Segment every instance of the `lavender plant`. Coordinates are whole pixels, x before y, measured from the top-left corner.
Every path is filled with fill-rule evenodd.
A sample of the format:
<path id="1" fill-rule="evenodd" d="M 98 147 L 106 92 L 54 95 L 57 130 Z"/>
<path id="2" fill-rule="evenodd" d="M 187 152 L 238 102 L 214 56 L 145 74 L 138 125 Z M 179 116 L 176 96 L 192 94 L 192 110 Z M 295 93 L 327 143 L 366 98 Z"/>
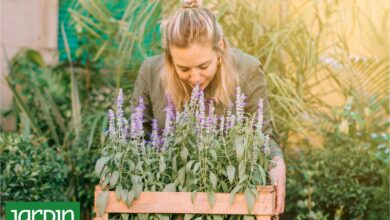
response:
<path id="1" fill-rule="evenodd" d="M 268 143 L 269 137 L 262 134 L 263 116 L 263 100 L 259 100 L 258 110 L 257 114 L 246 114 L 244 110 L 245 106 L 245 95 L 237 87 L 235 104 L 230 103 L 224 115 L 215 114 L 214 100 L 206 100 L 204 93 L 197 85 L 193 91 L 190 99 L 181 112 L 176 110 L 171 100 L 167 96 L 166 118 L 164 131 L 159 130 L 157 120 L 152 120 L 152 131 L 149 139 L 145 140 L 145 133 L 142 126 L 144 105 L 142 98 L 138 98 L 138 105 L 128 120 L 123 115 L 123 91 L 119 91 L 115 114 L 113 110 L 108 110 L 109 120 L 108 141 L 102 150 L 102 157 L 97 161 L 95 170 L 105 191 L 98 197 L 98 207 L 103 211 L 108 199 L 108 190 L 115 188 L 117 199 L 123 200 L 128 206 L 139 196 L 142 191 L 171 191 L 192 192 L 191 198 L 193 202 L 197 192 L 207 192 L 209 204 L 214 205 L 216 192 L 231 192 L 230 202 L 234 203 L 235 195 L 239 192 L 244 192 L 248 206 L 248 212 L 252 211 L 257 194 L 256 186 L 269 184 L 267 168 L 269 164 L 269 148 Z"/>

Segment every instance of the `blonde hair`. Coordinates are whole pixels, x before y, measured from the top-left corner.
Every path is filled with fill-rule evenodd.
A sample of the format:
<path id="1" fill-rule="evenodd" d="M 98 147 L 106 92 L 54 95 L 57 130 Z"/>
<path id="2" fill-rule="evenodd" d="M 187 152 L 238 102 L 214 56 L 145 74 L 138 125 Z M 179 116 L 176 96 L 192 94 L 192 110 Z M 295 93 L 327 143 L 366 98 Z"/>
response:
<path id="1" fill-rule="evenodd" d="M 187 0 L 183 0 L 183 7 L 177 10 L 170 18 L 163 20 L 161 26 L 164 63 L 161 73 L 161 79 L 167 93 L 171 98 L 177 109 L 181 109 L 185 103 L 189 100 L 191 93 L 191 87 L 182 81 L 176 72 L 169 47 L 173 46 L 181 48 L 187 48 L 194 44 L 200 43 L 212 45 L 213 50 L 222 55 L 217 71 L 214 77 L 208 86 L 210 89 L 210 94 L 206 94 L 216 102 L 221 104 L 226 107 L 229 103 L 233 92 L 238 84 L 238 74 L 233 64 L 233 54 L 226 39 L 223 36 L 223 31 L 214 14 L 207 9 L 201 7 L 201 1 Z M 218 43 L 222 40 L 225 46 L 223 52 Z"/>

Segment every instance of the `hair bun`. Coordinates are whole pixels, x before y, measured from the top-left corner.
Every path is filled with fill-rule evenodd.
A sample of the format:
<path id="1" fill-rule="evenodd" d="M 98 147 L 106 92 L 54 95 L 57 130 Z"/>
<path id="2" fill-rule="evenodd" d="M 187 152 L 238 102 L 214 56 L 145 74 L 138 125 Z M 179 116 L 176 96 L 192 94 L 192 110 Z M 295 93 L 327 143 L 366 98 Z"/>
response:
<path id="1" fill-rule="evenodd" d="M 184 8 L 200 7 L 202 7 L 202 0 L 181 0 L 182 6 Z"/>

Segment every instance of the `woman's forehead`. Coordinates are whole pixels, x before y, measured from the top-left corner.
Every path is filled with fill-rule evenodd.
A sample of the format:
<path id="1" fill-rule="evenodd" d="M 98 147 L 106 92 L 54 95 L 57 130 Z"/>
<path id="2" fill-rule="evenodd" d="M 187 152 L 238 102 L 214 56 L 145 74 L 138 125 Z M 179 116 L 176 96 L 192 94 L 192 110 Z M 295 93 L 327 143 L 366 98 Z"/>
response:
<path id="1" fill-rule="evenodd" d="M 188 67 L 194 67 L 210 61 L 214 59 L 216 55 L 216 54 L 214 50 L 212 49 L 211 45 L 199 44 L 193 44 L 190 46 L 185 48 L 181 48 L 173 46 L 170 47 L 170 51 L 172 56 L 173 62 L 178 65 Z"/>

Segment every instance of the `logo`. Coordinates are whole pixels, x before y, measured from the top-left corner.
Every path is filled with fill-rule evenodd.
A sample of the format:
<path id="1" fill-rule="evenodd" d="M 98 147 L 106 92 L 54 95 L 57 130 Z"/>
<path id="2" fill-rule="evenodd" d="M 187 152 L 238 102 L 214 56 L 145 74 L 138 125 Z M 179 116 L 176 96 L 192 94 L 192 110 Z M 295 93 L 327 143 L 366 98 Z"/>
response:
<path id="1" fill-rule="evenodd" d="M 80 204 L 77 202 L 5 202 L 6 215 L 6 219 L 9 220 L 80 220 Z"/>

